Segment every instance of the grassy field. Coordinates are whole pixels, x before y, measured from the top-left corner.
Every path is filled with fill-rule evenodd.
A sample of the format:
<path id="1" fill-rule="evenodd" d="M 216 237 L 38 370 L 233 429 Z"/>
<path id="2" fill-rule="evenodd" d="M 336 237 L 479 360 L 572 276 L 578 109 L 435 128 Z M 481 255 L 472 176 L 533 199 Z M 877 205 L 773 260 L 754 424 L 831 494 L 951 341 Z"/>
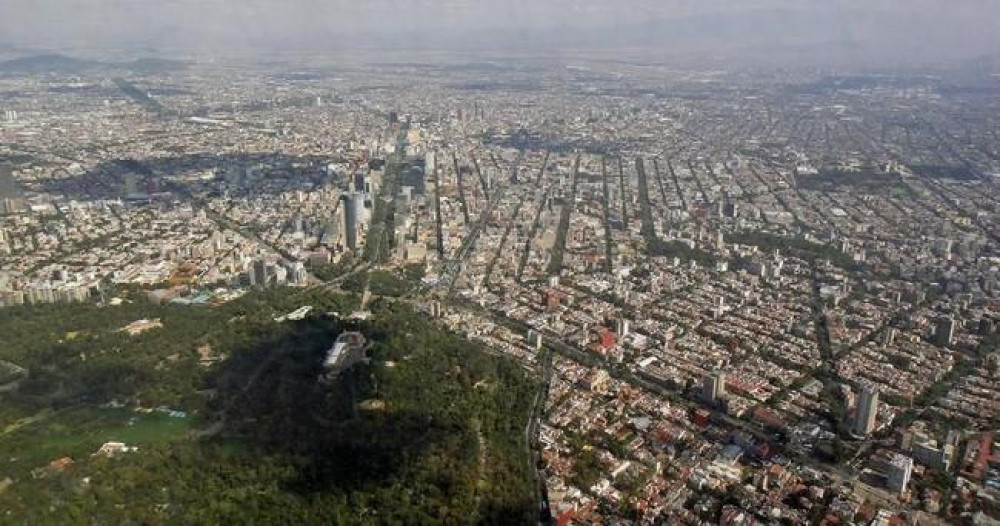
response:
<path id="1" fill-rule="evenodd" d="M 123 442 L 131 446 L 138 446 L 141 450 L 143 446 L 175 440 L 186 435 L 192 424 L 192 417 L 176 418 L 160 413 L 140 413 L 128 409 L 112 408 L 83 407 L 54 411 L 47 411 L 8 426 L 0 431 L 0 451 L 5 452 L 0 458 L 0 478 L 21 476 L 33 469 L 44 466 L 53 460 L 67 456 L 79 461 L 87 458 L 106 442 Z"/>

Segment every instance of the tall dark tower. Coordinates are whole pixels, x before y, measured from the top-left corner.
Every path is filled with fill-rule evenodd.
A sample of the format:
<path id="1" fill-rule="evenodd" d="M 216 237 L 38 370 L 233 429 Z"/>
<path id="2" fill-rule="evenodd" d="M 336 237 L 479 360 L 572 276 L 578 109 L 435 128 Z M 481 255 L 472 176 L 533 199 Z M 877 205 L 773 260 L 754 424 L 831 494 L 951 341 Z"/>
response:
<path id="1" fill-rule="evenodd" d="M 344 235 L 346 247 L 352 251 L 356 251 L 358 247 L 358 202 L 361 198 L 360 195 L 352 192 L 343 195 L 344 224 L 345 228 Z"/>

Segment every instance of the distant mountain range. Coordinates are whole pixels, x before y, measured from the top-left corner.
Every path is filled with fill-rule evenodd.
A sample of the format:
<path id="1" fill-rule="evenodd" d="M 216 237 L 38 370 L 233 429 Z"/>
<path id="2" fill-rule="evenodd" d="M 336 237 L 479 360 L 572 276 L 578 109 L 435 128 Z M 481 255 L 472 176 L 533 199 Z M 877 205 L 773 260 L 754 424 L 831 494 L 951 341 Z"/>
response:
<path id="1" fill-rule="evenodd" d="M 968 60 L 996 52 L 1000 47 L 1000 35 L 981 24 L 962 24 L 946 15 L 914 9 L 903 15 L 860 5 L 851 9 L 762 9 L 705 14 L 671 18 L 655 18 L 639 23 L 621 23 L 611 20 L 588 27 L 580 27 L 568 22 L 541 29 L 503 28 L 486 30 L 460 27 L 447 31 L 426 31 L 418 33 L 374 33 L 357 37 L 360 43 L 372 42 L 389 48 L 400 47 L 400 43 L 419 48 L 456 48 L 488 51 L 496 49 L 518 51 L 542 50 L 549 52 L 564 50 L 626 51 L 639 50 L 705 64 L 706 59 L 738 64 L 743 63 L 775 62 L 799 65 L 870 62 L 893 65 L 921 62 Z M 315 41 L 315 36 L 302 33 L 291 45 Z"/>
<path id="2" fill-rule="evenodd" d="M 146 74 L 181 70 L 187 67 L 187 63 L 180 61 L 158 58 L 142 58 L 126 62 L 106 62 L 84 59 L 58 54 L 39 54 L 26 56 L 0 62 L 0 74 L 18 74 L 23 75 L 51 73 L 68 74 L 97 73 L 107 71 L 116 71 L 127 70 L 135 73 Z"/>
<path id="3" fill-rule="evenodd" d="M 619 18 L 576 20 L 571 17 L 555 17 L 535 24 L 489 26 L 430 21 L 424 24 L 390 24 L 376 27 L 306 23 L 290 27 L 269 25 L 265 19 L 226 23 L 179 23 L 166 21 L 145 32 L 132 27 L 80 40 L 95 49 L 166 49 L 212 53 L 216 51 L 259 58 L 269 52 L 312 51 L 452 51 L 490 53 L 536 54 L 553 57 L 591 51 L 625 57 L 632 51 L 707 67 L 749 66 L 802 66 L 820 68 L 842 65 L 864 65 L 906 68 L 910 66 L 952 64 L 998 55 L 1000 34 L 994 30 L 988 9 L 980 17 L 969 15 L 969 10 L 912 8 L 890 10 L 877 2 L 852 4 L 850 8 L 825 7 L 818 3 L 788 8 L 729 10 L 684 16 L 643 18 L 632 12 Z M 97 71 L 107 68 L 143 73 L 175 70 L 185 63 L 154 58 L 118 63 L 77 59 L 61 55 L 35 55 L 0 63 L 0 73 L 35 74 L 50 71 L 66 73 Z M 49 37 L 18 45 L 61 46 L 35 49 L 76 49 L 71 42 Z"/>

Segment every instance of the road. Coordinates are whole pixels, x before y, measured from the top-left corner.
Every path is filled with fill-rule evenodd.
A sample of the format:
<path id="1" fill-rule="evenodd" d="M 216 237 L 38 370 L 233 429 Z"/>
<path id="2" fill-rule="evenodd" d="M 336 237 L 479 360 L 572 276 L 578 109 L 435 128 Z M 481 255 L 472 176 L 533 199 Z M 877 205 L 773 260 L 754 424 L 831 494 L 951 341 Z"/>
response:
<path id="1" fill-rule="evenodd" d="M 460 248 L 453 258 L 442 263 L 442 268 L 439 274 L 442 278 L 438 281 L 438 285 L 447 285 L 446 297 L 450 298 L 454 296 L 456 283 L 460 273 L 462 264 L 471 253 L 479 237 L 492 216 L 496 207 L 505 194 L 510 184 L 503 186 L 492 195 L 486 209 L 481 214 Z"/>
<path id="2" fill-rule="evenodd" d="M 525 443 L 528 449 L 527 461 L 529 465 L 529 472 L 533 473 L 535 479 L 536 495 L 536 500 L 539 504 L 539 524 L 551 524 L 553 520 L 549 506 L 545 472 L 541 457 L 541 448 L 539 438 L 539 433 L 541 421 L 545 414 L 546 405 L 553 372 L 553 360 L 552 351 L 548 349 L 543 349 L 544 356 L 541 360 L 541 384 L 534 400 L 531 414 L 525 428 Z"/>

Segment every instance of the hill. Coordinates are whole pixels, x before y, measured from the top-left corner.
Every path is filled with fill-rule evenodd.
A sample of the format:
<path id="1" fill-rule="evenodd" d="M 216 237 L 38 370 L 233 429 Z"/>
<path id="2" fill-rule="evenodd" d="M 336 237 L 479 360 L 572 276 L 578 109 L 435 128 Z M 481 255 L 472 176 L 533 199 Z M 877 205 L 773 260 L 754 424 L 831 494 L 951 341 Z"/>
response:
<path id="1" fill-rule="evenodd" d="M 39 54 L 25 56 L 4 61 L 0 61 L 0 74 L 15 75 L 35 75 L 51 73 L 63 75 L 72 75 L 92 73 L 104 74 L 113 70 L 117 71 L 124 70 L 139 74 L 156 74 L 181 70 L 187 67 L 187 63 L 175 60 L 152 57 L 141 58 L 124 62 L 106 62 L 82 59 L 59 54 Z"/>
<path id="2" fill-rule="evenodd" d="M 43 54 L 22 57 L 0 62 L 0 73 L 13 74 L 39 74 L 51 72 L 65 74 L 77 74 L 92 70 L 101 64 L 93 61 L 79 59 L 59 54 Z"/>
<path id="3" fill-rule="evenodd" d="M 30 369 L 30 378 L 0 403 L 0 450 L 17 451 L 16 460 L 0 465 L 0 480 L 9 477 L 13 483 L 0 495 L 0 504 L 11 521 L 23 523 L 107 522 L 254 523 L 522 523 L 533 518 L 533 489 L 523 434 L 536 384 L 513 362 L 487 354 L 476 345 L 436 328 L 404 304 L 377 303 L 369 322 L 351 323 L 317 313 L 297 322 L 278 323 L 272 318 L 304 304 L 315 305 L 314 312 L 349 311 L 356 299 L 315 292 L 277 290 L 252 295 L 216 308 L 151 305 L 138 299 L 125 307 L 49 306 L 0 311 L 0 327 L 12 345 L 0 347 L 0 358 Z M 370 364 L 359 364 L 331 384 L 318 381 L 323 358 L 333 339 L 343 330 L 359 330 L 372 343 Z M 121 441 L 140 449 L 109 458 L 90 456 L 106 441 Z M 132 336 L 118 329 L 141 317 L 164 324 Z M 144 408 L 166 407 L 148 414 Z"/>

